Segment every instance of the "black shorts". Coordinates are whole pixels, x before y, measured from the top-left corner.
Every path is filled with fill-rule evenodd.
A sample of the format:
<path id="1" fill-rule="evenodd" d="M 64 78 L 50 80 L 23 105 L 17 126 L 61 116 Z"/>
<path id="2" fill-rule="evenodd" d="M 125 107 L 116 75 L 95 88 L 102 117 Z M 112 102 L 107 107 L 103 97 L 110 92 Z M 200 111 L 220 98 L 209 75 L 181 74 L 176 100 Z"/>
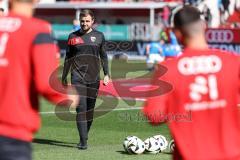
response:
<path id="1" fill-rule="evenodd" d="M 3 137 L 5 136 L 0 136 L 0 160 L 31 160 L 32 158 L 31 151 L 32 153 L 31 143 L 11 138 Z"/>

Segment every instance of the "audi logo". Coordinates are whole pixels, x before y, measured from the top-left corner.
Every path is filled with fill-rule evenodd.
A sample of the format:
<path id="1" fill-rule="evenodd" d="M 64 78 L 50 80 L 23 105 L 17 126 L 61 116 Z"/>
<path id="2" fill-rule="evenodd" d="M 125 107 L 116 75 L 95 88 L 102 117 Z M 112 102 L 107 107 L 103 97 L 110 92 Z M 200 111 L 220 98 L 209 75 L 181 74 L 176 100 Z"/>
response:
<path id="1" fill-rule="evenodd" d="M 233 41 L 234 35 L 232 31 L 230 30 L 208 30 L 205 35 L 208 42 L 211 43 L 215 42 L 216 43 L 229 43 Z"/>
<path id="2" fill-rule="evenodd" d="M 212 73 L 216 73 L 220 71 L 222 67 L 222 63 L 221 59 L 218 56 L 212 55 L 208 56 L 199 56 L 189 57 L 185 57 L 179 60 L 178 65 L 178 69 L 181 74 L 186 75 L 206 74 Z"/>

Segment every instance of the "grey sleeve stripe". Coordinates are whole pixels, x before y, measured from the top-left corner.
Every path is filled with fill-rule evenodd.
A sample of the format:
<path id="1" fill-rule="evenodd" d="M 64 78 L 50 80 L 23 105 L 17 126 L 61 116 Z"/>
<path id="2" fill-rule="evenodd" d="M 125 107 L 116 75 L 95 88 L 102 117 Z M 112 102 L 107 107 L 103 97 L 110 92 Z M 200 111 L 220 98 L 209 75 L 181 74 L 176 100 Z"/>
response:
<path id="1" fill-rule="evenodd" d="M 54 39 L 53 38 L 50 34 L 51 33 L 41 33 L 37 34 L 34 40 L 33 44 L 48 44 L 51 43 L 49 44 L 55 43 Z"/>

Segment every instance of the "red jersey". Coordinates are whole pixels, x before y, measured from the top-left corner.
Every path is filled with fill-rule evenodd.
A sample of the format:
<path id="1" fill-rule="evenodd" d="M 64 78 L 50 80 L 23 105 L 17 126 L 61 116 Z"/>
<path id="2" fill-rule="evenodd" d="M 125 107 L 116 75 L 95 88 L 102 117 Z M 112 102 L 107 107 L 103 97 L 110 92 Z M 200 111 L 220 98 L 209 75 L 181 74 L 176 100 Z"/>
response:
<path id="1" fill-rule="evenodd" d="M 161 63 L 169 70 L 163 75 L 158 71 L 156 71 L 152 82 L 153 84 L 160 80 L 170 83 L 173 87 L 172 91 L 166 94 L 148 98 L 143 109 L 144 113 L 152 123 L 157 124 L 167 121 L 171 132 L 176 144 L 176 148 L 174 152 L 174 159 L 179 160 L 183 159 L 188 160 L 240 160 L 240 123 L 239 110 L 237 106 L 239 87 L 239 57 L 233 54 L 224 51 L 208 49 L 204 50 L 200 50 L 186 49 L 180 57 Z"/>
<path id="2" fill-rule="evenodd" d="M 20 16 L 12 14 L 9 14 L 8 16 L 0 18 L 0 98 L 1 96 L 0 105 L 0 135 L 26 141 L 31 141 L 33 137 L 33 133 L 39 129 L 40 125 L 40 120 L 38 110 L 39 103 L 38 100 L 38 96 L 41 95 L 51 101 L 57 103 L 67 98 L 65 94 L 62 94 L 54 90 L 49 84 L 49 78 L 58 65 L 57 55 L 58 51 L 50 34 L 50 25 L 43 21 L 37 19 Z"/>

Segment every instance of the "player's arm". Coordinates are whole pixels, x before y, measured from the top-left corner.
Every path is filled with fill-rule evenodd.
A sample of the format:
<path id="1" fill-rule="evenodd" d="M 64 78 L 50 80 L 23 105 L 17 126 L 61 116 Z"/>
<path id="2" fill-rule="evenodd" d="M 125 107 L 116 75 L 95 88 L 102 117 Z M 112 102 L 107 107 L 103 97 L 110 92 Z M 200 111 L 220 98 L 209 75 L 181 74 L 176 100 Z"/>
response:
<path id="1" fill-rule="evenodd" d="M 100 53 L 101 63 L 103 68 L 104 76 L 103 84 L 106 85 L 107 85 L 110 79 L 109 74 L 108 62 L 108 58 L 105 48 L 105 38 L 103 34 L 102 35 L 102 42 L 100 48 Z"/>
<path id="2" fill-rule="evenodd" d="M 73 103 L 76 103 L 78 101 L 78 97 L 74 95 L 68 95 L 70 88 L 64 88 L 58 78 L 58 75 L 57 68 L 59 64 L 58 62 L 59 55 L 58 48 L 53 39 L 50 33 L 49 27 L 47 24 L 46 26 L 42 25 L 42 31 L 35 35 L 35 37 L 33 41 L 32 48 L 31 56 L 33 72 L 33 78 L 34 86 L 38 92 L 39 93 L 44 97 L 50 101 L 56 104 L 68 100 L 73 100 Z M 70 103 L 64 103 L 64 105 L 68 105 Z M 50 82 L 55 82 L 53 83 Z"/>
<path id="3" fill-rule="evenodd" d="M 146 47 L 146 55 L 148 58 L 150 51 L 150 44 L 147 44 Z"/>
<path id="4" fill-rule="evenodd" d="M 163 123 L 167 121 L 168 105 L 168 99 L 170 95 L 170 93 L 161 94 L 156 96 L 156 93 L 151 93 L 151 91 L 150 90 L 146 101 L 142 110 L 145 116 L 148 118 L 149 122 L 155 125 L 157 125 Z M 158 86 L 161 89 L 165 87 L 167 86 L 162 86 L 166 82 L 162 83 L 160 83 L 164 81 L 164 74 L 162 77 L 162 73 L 160 70 L 161 67 L 158 67 L 158 69 L 154 71 L 154 75 L 153 75 L 151 84 L 154 86 Z M 169 85 L 168 83 L 167 85 Z"/>
<path id="5" fill-rule="evenodd" d="M 65 57 L 63 70 L 62 75 L 62 84 L 67 85 L 68 81 L 67 83 L 67 76 L 71 67 L 73 59 L 72 53 L 70 49 L 71 48 L 70 43 L 70 38 L 68 38 L 68 42 L 66 50 L 66 54 Z"/>
<path id="6" fill-rule="evenodd" d="M 167 96 L 165 95 L 158 95 L 160 96 L 148 97 L 147 100 L 144 105 L 143 111 L 144 115 L 148 118 L 149 122 L 155 125 L 157 125 L 166 122 L 168 117 L 167 116 L 167 106 L 166 108 L 167 102 Z"/>

